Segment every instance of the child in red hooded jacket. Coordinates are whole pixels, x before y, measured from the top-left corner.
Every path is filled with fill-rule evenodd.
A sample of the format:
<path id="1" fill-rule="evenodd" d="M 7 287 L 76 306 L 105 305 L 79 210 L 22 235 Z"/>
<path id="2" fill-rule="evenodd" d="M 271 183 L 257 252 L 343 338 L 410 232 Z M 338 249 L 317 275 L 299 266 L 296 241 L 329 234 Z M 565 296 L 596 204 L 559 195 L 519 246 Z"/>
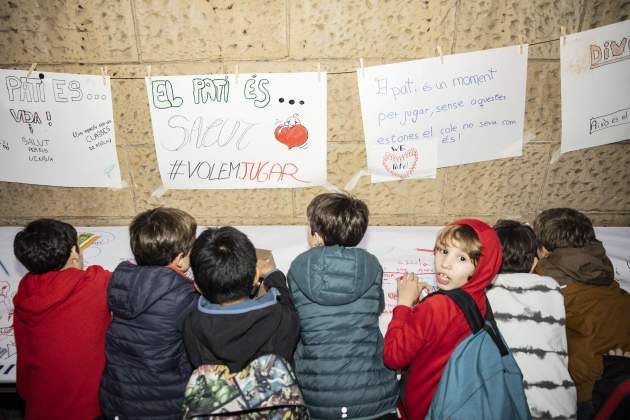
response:
<path id="1" fill-rule="evenodd" d="M 111 319 L 106 300 L 106 292 L 111 273 L 98 266 L 92 266 L 83 271 L 83 259 L 78 246 L 77 231 L 69 224 L 54 219 L 39 219 L 28 224 L 14 239 L 14 252 L 17 258 L 29 271 L 21 280 L 14 301 L 14 331 L 17 353 L 16 385 L 18 393 L 26 402 L 25 420 L 46 419 L 82 420 L 95 418 L 101 415 L 98 396 L 99 383 L 105 364 L 105 333 Z"/>
<path id="2" fill-rule="evenodd" d="M 425 418 L 450 355 L 461 341 L 472 332 L 462 312 L 451 299 L 443 295 L 436 295 L 414 306 L 424 290 L 431 288 L 428 284 L 418 281 L 414 273 L 398 278 L 398 300 L 384 340 L 384 361 L 387 366 L 394 369 L 408 368 L 405 385 L 399 407 L 403 418 L 414 419 Z M 451 223 L 438 234 L 435 247 L 435 264 L 436 278 L 439 289 L 447 291 L 460 288 L 470 294 L 484 316 L 486 312 L 485 291 L 498 272 L 502 261 L 501 245 L 495 231 L 484 222 L 473 219 L 462 219 Z"/>

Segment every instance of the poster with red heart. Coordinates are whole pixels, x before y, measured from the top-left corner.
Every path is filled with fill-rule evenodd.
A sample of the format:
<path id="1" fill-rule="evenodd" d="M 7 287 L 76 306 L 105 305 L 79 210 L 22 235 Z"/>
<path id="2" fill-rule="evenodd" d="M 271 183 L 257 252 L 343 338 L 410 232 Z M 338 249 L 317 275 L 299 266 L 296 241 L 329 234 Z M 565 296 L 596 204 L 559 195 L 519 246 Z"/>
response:
<path id="1" fill-rule="evenodd" d="M 155 76 L 145 79 L 148 95 L 158 164 L 164 189 L 230 189 L 297 188 L 316 186 L 326 184 L 326 142 L 327 86 L 325 73 L 284 73 L 222 74 L 179 76 Z"/>
<path id="2" fill-rule="evenodd" d="M 527 63 L 527 45 L 522 45 L 362 68 L 357 70 L 357 74 L 367 154 L 367 165 L 373 182 L 377 182 L 434 177 L 437 168 L 522 155 Z"/>

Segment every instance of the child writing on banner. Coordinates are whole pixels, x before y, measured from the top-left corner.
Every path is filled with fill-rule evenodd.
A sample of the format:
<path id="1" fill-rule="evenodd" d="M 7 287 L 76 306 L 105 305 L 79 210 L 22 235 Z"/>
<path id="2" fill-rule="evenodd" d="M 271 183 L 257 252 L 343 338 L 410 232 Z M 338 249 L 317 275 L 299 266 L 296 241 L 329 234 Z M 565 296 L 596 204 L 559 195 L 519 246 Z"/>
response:
<path id="1" fill-rule="evenodd" d="M 444 295 L 436 295 L 416 305 L 423 291 L 431 289 L 427 283 L 419 282 L 414 272 L 397 279 L 398 299 L 385 337 L 384 348 L 384 360 L 386 365 L 393 369 L 408 369 L 402 397 L 399 403 L 399 409 L 404 419 L 425 419 L 448 359 L 456 347 L 471 331 L 464 314 L 450 298 Z M 438 288 L 445 291 L 461 288 L 473 298 L 482 315 L 486 315 L 485 289 L 494 278 L 499 270 L 502 256 L 500 243 L 494 230 L 484 222 L 472 219 L 456 220 L 439 232 L 435 246 L 435 269 Z"/>
<path id="2" fill-rule="evenodd" d="M 496 322 L 507 344 L 510 348 L 522 372 L 525 385 L 525 392 L 530 410 L 533 419 L 551 418 L 558 419 L 574 419 L 576 415 L 576 390 L 568 371 L 567 343 L 565 325 L 565 306 L 560 286 L 553 278 L 537 275 L 532 272 L 538 260 L 536 256 L 538 246 L 532 227 L 510 220 L 499 220 L 494 227 L 502 244 L 503 260 L 500 273 L 487 291 L 487 295 L 493 309 Z"/>
<path id="3" fill-rule="evenodd" d="M 14 237 L 14 254 L 29 272 L 20 281 L 17 293 L 14 298 L 14 330 L 17 353 L 16 385 L 18 393 L 26 403 L 25 419 L 91 419 L 100 416 L 98 389 L 105 362 L 105 332 L 112 318 L 106 303 L 106 290 L 111 274 L 99 266 L 92 266 L 83 271 L 83 259 L 79 248 L 77 231 L 69 224 L 54 219 L 40 219 L 30 223 Z"/>
<path id="4" fill-rule="evenodd" d="M 107 295 L 107 301 L 113 315 L 113 320 L 107 331 L 106 344 L 107 363 L 100 385 L 101 407 L 106 418 L 130 418 L 181 419 L 181 409 L 185 387 L 192 371 L 191 365 L 185 351 L 182 333 L 183 322 L 197 297 L 192 280 L 184 274 L 190 267 L 190 253 L 196 234 L 196 221 L 188 213 L 174 208 L 157 208 L 137 214 L 130 226 L 130 245 L 137 264 L 122 262 L 113 272 Z"/>
<path id="5" fill-rule="evenodd" d="M 257 262 L 255 248 L 246 235 L 233 227 L 210 228 L 204 231 L 195 242 L 192 250 L 191 259 L 195 285 L 202 295 L 190 315 L 186 318 L 184 326 L 184 342 L 194 368 L 204 364 L 226 365 L 234 373 L 240 371 L 257 357 L 268 354 L 278 355 L 291 363 L 299 334 L 299 320 L 290 299 L 285 276 L 280 270 L 276 269 L 273 257 Z M 267 291 L 259 297 L 251 299 L 252 291 L 261 288 Z"/>
<path id="6" fill-rule="evenodd" d="M 540 261 L 536 268 L 537 273 L 554 278 L 562 288 L 566 311 L 566 326 L 568 346 L 569 371 L 577 387 L 578 420 L 591 418 L 593 414 L 592 393 L 594 383 L 601 377 L 603 370 L 602 356 L 612 349 L 630 350 L 630 295 L 621 288 L 614 278 L 614 270 L 601 242 L 597 240 L 591 220 L 585 215 L 571 208 L 553 208 L 542 211 L 534 220 L 533 228 L 539 242 L 539 253 Z"/>
<path id="7" fill-rule="evenodd" d="M 395 371 L 388 369 L 383 363 L 383 339 L 379 329 L 378 318 L 384 308 L 384 295 L 382 287 L 382 269 L 375 256 L 357 246 L 365 234 L 368 224 L 368 208 L 361 200 L 341 193 L 327 193 L 316 196 L 308 205 L 307 212 L 309 226 L 308 241 L 312 248 L 298 256 L 292 263 L 288 275 L 291 297 L 296 307 L 301 323 L 300 339 L 296 352 L 296 374 L 312 418 L 339 419 L 395 417 L 395 403 L 399 394 Z"/>

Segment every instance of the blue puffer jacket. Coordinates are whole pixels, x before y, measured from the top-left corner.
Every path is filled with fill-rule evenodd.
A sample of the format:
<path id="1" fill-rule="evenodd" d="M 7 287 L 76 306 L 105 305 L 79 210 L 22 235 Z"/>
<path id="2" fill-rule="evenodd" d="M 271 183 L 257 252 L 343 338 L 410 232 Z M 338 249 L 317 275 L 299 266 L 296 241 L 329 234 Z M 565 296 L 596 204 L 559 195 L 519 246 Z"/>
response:
<path id="1" fill-rule="evenodd" d="M 124 261 L 114 270 L 108 289 L 107 300 L 113 319 L 106 336 L 106 366 L 100 385 L 101 412 L 109 419 L 117 415 L 120 420 L 135 419 L 182 419 L 181 409 L 185 387 L 192 370 L 185 351 L 182 333 L 183 320 L 192 308 L 197 296 L 190 280 L 170 268 L 153 266 L 138 266 Z"/>
<path id="2" fill-rule="evenodd" d="M 297 378 L 302 388 L 306 403 L 313 418 L 330 419 L 367 419 L 377 417 L 395 409 L 398 392 L 396 373 L 383 365 L 383 338 L 379 329 L 378 318 L 384 307 L 384 299 L 382 287 L 382 269 L 376 257 L 362 249 L 336 246 L 314 247 L 297 257 L 292 263 L 288 275 L 291 296 L 300 319 L 301 333 L 295 356 Z"/>

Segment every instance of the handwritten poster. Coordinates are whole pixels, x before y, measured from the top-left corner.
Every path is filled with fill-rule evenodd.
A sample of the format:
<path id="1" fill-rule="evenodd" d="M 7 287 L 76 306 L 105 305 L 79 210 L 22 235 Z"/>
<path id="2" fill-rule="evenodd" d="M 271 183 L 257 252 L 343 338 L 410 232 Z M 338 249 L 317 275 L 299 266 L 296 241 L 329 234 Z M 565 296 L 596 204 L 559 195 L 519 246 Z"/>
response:
<path id="1" fill-rule="evenodd" d="M 373 182 L 417 178 L 431 176 L 431 168 L 435 160 L 437 168 L 522 155 L 522 142 L 524 122 L 525 94 L 528 48 L 524 45 L 363 68 L 357 71 L 368 163 Z M 437 159 L 432 153 L 437 148 Z"/>
<path id="2" fill-rule="evenodd" d="M 630 135 L 630 85 L 627 80 L 630 73 L 630 19 L 626 21 L 570 35 L 560 39 L 561 75 L 562 119 L 561 153 L 567 152 L 629 139 Z"/>
<path id="3" fill-rule="evenodd" d="M 112 97 L 109 77 L 33 71 L 28 78 L 28 72 L 23 70 L 0 70 L 0 138 L 0 181 L 16 182 L 43 185 L 79 187 L 122 187 L 116 147 L 112 107 Z"/>
<path id="4" fill-rule="evenodd" d="M 178 76 L 146 78 L 157 158 L 163 185 L 170 189 L 299 188 L 326 184 L 326 75 L 322 73 L 258 73 L 256 74 Z"/>

